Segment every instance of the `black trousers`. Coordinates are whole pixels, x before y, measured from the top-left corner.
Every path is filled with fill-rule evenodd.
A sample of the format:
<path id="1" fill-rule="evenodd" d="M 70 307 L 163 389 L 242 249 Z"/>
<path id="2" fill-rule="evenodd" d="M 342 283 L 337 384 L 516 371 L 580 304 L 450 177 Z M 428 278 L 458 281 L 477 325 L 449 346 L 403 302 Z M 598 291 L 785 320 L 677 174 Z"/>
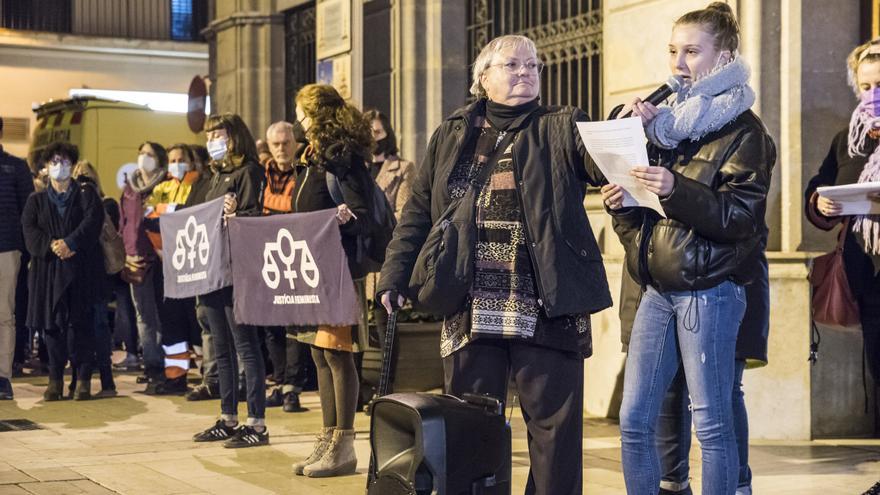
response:
<path id="1" fill-rule="evenodd" d="M 874 283 L 863 294 L 858 297 L 859 306 L 867 365 L 876 384 L 880 387 L 880 277 L 875 277 Z"/>
<path id="2" fill-rule="evenodd" d="M 544 347 L 532 345 L 520 340 L 483 339 L 474 341 L 443 360 L 446 392 L 458 396 L 466 392 L 491 395 L 506 401 L 509 378 L 513 379 L 518 390 L 522 413 L 527 427 L 530 464 L 530 470 L 525 494 L 530 495 L 582 495 L 583 375 L 583 360 L 575 355 Z"/>
<path id="3" fill-rule="evenodd" d="M 309 346 L 301 343 L 295 339 L 287 338 L 287 331 L 285 327 L 265 327 L 266 344 L 273 369 L 273 376 L 276 384 L 294 386 L 294 391 L 298 393 L 302 391 L 306 376 L 304 372 L 304 362 L 308 357 L 304 354 L 309 352 Z"/>
<path id="4" fill-rule="evenodd" d="M 81 380 L 91 379 L 95 356 L 95 341 L 93 308 L 88 308 L 78 320 L 70 322 L 66 328 L 47 330 L 44 335 L 49 361 L 49 376 L 51 380 L 63 381 L 64 370 L 68 360 L 75 372 L 76 379 Z"/>
<path id="5" fill-rule="evenodd" d="M 178 299 L 167 298 L 160 299 L 160 319 L 162 326 L 162 333 L 161 338 L 163 346 L 170 346 L 182 342 L 198 345 L 201 341 L 201 329 L 196 316 L 195 297 L 190 298 Z"/>

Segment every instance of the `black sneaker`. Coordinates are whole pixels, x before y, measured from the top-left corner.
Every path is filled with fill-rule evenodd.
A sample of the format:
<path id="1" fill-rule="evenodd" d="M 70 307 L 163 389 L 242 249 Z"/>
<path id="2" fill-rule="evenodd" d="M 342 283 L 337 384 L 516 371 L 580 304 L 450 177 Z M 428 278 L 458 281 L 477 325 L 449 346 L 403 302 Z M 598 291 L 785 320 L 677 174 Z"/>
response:
<path id="1" fill-rule="evenodd" d="M 186 375 L 173 379 L 168 379 L 156 384 L 154 391 L 154 395 L 184 395 L 187 391 Z"/>
<path id="2" fill-rule="evenodd" d="M 224 448 L 243 448 L 260 446 L 269 444 L 269 438 L 268 429 L 264 427 L 263 431 L 259 432 L 252 426 L 245 425 L 238 428 L 235 432 L 234 436 L 223 443 Z"/>
<path id="3" fill-rule="evenodd" d="M 193 436 L 193 441 L 198 442 L 210 442 L 228 440 L 238 433 L 235 427 L 227 426 L 222 418 L 216 422 L 213 426 Z"/>
<path id="4" fill-rule="evenodd" d="M 864 491 L 863 495 L 880 495 L 880 482 L 878 482 L 865 492 Z"/>
<path id="5" fill-rule="evenodd" d="M 289 392 L 283 395 L 283 411 L 288 413 L 301 412 L 308 411 L 305 409 L 301 406 L 299 394 L 294 392 Z"/>
<path id="6" fill-rule="evenodd" d="M 11 383 L 9 379 L 4 377 L 0 377 L 0 400 L 12 400 L 14 397 L 13 391 Z"/>
<path id="7" fill-rule="evenodd" d="M 214 390 L 209 386 L 201 384 L 186 393 L 186 401 L 197 401 L 217 399 L 219 398 L 219 390 Z"/>
<path id="8" fill-rule="evenodd" d="M 266 407 L 280 407 L 284 402 L 284 395 L 282 392 L 280 387 L 273 389 L 272 393 L 266 398 Z"/>

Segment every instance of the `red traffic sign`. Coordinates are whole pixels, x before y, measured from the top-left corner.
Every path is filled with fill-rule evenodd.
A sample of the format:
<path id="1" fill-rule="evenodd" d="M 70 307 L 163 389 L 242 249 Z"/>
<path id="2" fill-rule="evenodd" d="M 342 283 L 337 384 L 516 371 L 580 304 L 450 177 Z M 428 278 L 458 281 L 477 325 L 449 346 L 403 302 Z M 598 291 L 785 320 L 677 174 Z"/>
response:
<path id="1" fill-rule="evenodd" d="M 206 118 L 205 114 L 207 99 L 207 88 L 203 78 L 197 75 L 192 79 L 188 93 L 188 105 L 187 120 L 189 127 L 193 133 L 197 133 L 202 132 Z"/>

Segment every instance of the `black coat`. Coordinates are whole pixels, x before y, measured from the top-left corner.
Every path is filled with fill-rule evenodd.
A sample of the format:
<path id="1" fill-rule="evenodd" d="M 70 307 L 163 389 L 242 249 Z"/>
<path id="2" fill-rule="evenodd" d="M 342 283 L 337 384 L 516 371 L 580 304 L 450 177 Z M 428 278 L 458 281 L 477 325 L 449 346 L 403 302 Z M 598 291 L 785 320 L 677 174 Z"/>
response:
<path id="1" fill-rule="evenodd" d="M 55 206 L 51 203 L 47 191 L 32 194 L 26 203 L 22 217 L 22 225 L 26 247 L 32 258 L 28 278 L 29 299 L 27 315 L 27 326 L 36 329 L 62 329 L 88 315 L 93 305 L 100 301 L 102 283 L 104 276 L 103 256 L 99 242 L 104 213 L 101 201 L 93 186 L 71 182 L 73 190 L 64 218 L 59 215 Z M 70 239 L 76 246 L 75 255 L 67 260 L 60 260 L 49 247 L 54 239 Z"/>
<path id="2" fill-rule="evenodd" d="M 671 170 L 675 180 L 672 192 L 660 201 L 668 218 L 661 218 L 655 211 L 644 208 L 625 208 L 613 212 L 614 228 L 626 249 L 626 267 L 632 277 L 644 285 L 650 284 L 660 291 L 704 290 L 729 279 L 745 286 L 759 275 L 761 239 L 768 232 L 765 220 L 766 202 L 772 168 L 776 159 L 775 145 L 760 120 L 750 111 L 746 111 L 721 129 L 705 136 L 698 141 L 684 141 L 673 151 L 652 153 L 652 161 Z"/>
<path id="3" fill-rule="evenodd" d="M 4 252 L 24 249 L 22 238 L 20 218 L 28 197 L 34 190 L 33 180 L 26 162 L 5 152 L 0 147 L 0 213 L 0 252 Z"/>
<path id="4" fill-rule="evenodd" d="M 857 183 L 860 175 L 870 155 L 877 146 L 877 140 L 869 140 L 869 147 L 863 156 L 850 157 L 848 153 L 848 129 L 844 129 L 837 134 L 833 140 L 830 149 L 817 174 L 810 181 L 805 192 L 805 202 L 806 216 L 811 223 L 822 230 L 830 230 L 840 223 L 845 217 L 825 217 L 819 213 L 816 207 L 816 189 L 820 186 L 843 185 Z M 843 258 L 849 284 L 857 297 L 880 285 L 877 274 L 880 269 L 880 256 L 866 254 L 864 242 L 860 235 L 855 235 L 849 227 L 845 234 Z"/>
<path id="5" fill-rule="evenodd" d="M 370 231 L 370 212 L 367 205 L 367 196 L 372 179 L 363 159 L 354 154 L 346 153 L 335 156 L 322 163 L 322 167 L 313 163 L 299 168 L 291 200 L 292 213 L 302 213 L 330 209 L 336 209 L 337 205 L 330 194 L 327 184 L 327 172 L 333 173 L 338 179 L 345 203 L 357 218 L 353 218 L 340 226 L 343 248 L 346 254 L 351 275 L 355 279 L 364 277 L 367 272 L 358 259 L 357 237 L 366 234 Z"/>
<path id="6" fill-rule="evenodd" d="M 673 157 L 668 164 L 676 173 L 676 187 L 696 188 L 701 196 L 707 192 L 718 197 L 718 201 L 695 201 L 691 204 L 669 205 L 676 192 L 661 201 L 669 218 L 659 222 L 652 228 L 668 230 L 652 240 L 654 251 L 666 249 L 670 256 L 678 256 L 677 265 L 668 262 L 649 265 L 651 277 L 658 276 L 667 283 L 673 268 L 696 280 L 682 265 L 688 265 L 691 254 L 684 252 L 692 245 L 701 246 L 708 261 L 703 264 L 707 277 L 714 269 L 716 284 L 729 277 L 740 283 L 746 283 L 747 308 L 738 335 L 735 358 L 766 363 L 769 331 L 769 313 L 770 309 L 768 264 L 765 252 L 768 230 L 764 217 L 767 189 L 776 157 L 775 146 L 758 119 L 749 111 L 728 125 L 696 142 L 685 142 L 674 152 L 664 153 L 652 148 L 652 165 L 661 164 L 663 156 Z M 615 228 L 627 252 L 627 265 L 623 272 L 620 301 L 621 339 L 624 346 L 628 346 L 635 316 L 642 294 L 637 252 L 641 246 L 637 241 L 641 225 L 629 223 L 636 217 L 640 223 L 648 213 L 641 209 L 632 208 L 614 214 Z M 682 242 L 664 245 L 678 231 L 680 239 L 700 239 L 702 231 L 711 232 L 713 228 L 703 224 L 714 221 L 731 229 L 739 228 L 744 232 L 753 232 L 754 242 L 740 232 L 728 232 L 726 244 L 710 238 L 692 244 Z M 738 180 L 743 182 L 756 181 L 740 198 L 736 191 L 744 187 L 725 183 Z M 715 265 L 711 263 L 713 251 L 732 252 L 734 256 L 727 256 L 728 264 L 720 263 L 726 258 L 719 254 Z M 695 218 L 688 215 L 688 207 L 701 214 Z M 702 185 L 686 177 L 700 177 Z M 700 225 L 689 225 L 688 218 Z M 705 172 L 714 169 L 714 175 Z M 744 216 L 754 220 L 746 222 Z M 684 210 L 685 215 L 675 216 Z M 746 251 L 747 257 L 738 252 Z M 764 198 L 758 196 L 763 190 Z"/>
<path id="7" fill-rule="evenodd" d="M 262 216 L 262 196 L 264 188 L 264 170 L 257 162 L 239 158 L 228 157 L 221 162 L 211 162 L 211 169 L 213 173 L 208 179 L 208 183 L 199 186 L 197 194 L 203 197 L 203 203 L 222 197 L 228 193 L 234 193 L 237 200 L 236 216 Z"/>
<path id="8" fill-rule="evenodd" d="M 598 312 L 610 306 L 611 300 L 602 258 L 583 205 L 586 184 L 599 185 L 605 180 L 590 159 L 578 134 L 575 123 L 588 120 L 585 113 L 573 107 L 551 107 L 541 106 L 524 123 L 510 129 L 517 132 L 512 151 L 515 178 L 540 301 L 548 317 Z M 439 126 L 430 140 L 425 158 L 414 174 L 411 198 L 404 207 L 387 252 L 377 292 L 392 290 L 405 294 L 415 261 L 430 229 L 450 203 L 448 184 L 450 174 L 471 134 L 478 131 L 472 124 L 483 113 L 484 99 L 456 111 Z"/>

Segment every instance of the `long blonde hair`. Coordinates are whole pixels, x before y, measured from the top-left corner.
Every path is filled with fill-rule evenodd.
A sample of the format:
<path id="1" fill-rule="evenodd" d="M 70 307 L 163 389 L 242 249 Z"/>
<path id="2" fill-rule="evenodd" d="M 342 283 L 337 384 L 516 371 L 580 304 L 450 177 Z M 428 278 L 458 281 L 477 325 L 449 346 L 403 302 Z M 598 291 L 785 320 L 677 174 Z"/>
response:
<path id="1" fill-rule="evenodd" d="M 100 179 L 96 169 L 95 168 L 92 163 L 87 160 L 79 160 L 76 164 L 71 175 L 75 179 L 84 176 L 90 179 L 94 182 L 100 197 L 106 197 L 101 186 Z"/>

